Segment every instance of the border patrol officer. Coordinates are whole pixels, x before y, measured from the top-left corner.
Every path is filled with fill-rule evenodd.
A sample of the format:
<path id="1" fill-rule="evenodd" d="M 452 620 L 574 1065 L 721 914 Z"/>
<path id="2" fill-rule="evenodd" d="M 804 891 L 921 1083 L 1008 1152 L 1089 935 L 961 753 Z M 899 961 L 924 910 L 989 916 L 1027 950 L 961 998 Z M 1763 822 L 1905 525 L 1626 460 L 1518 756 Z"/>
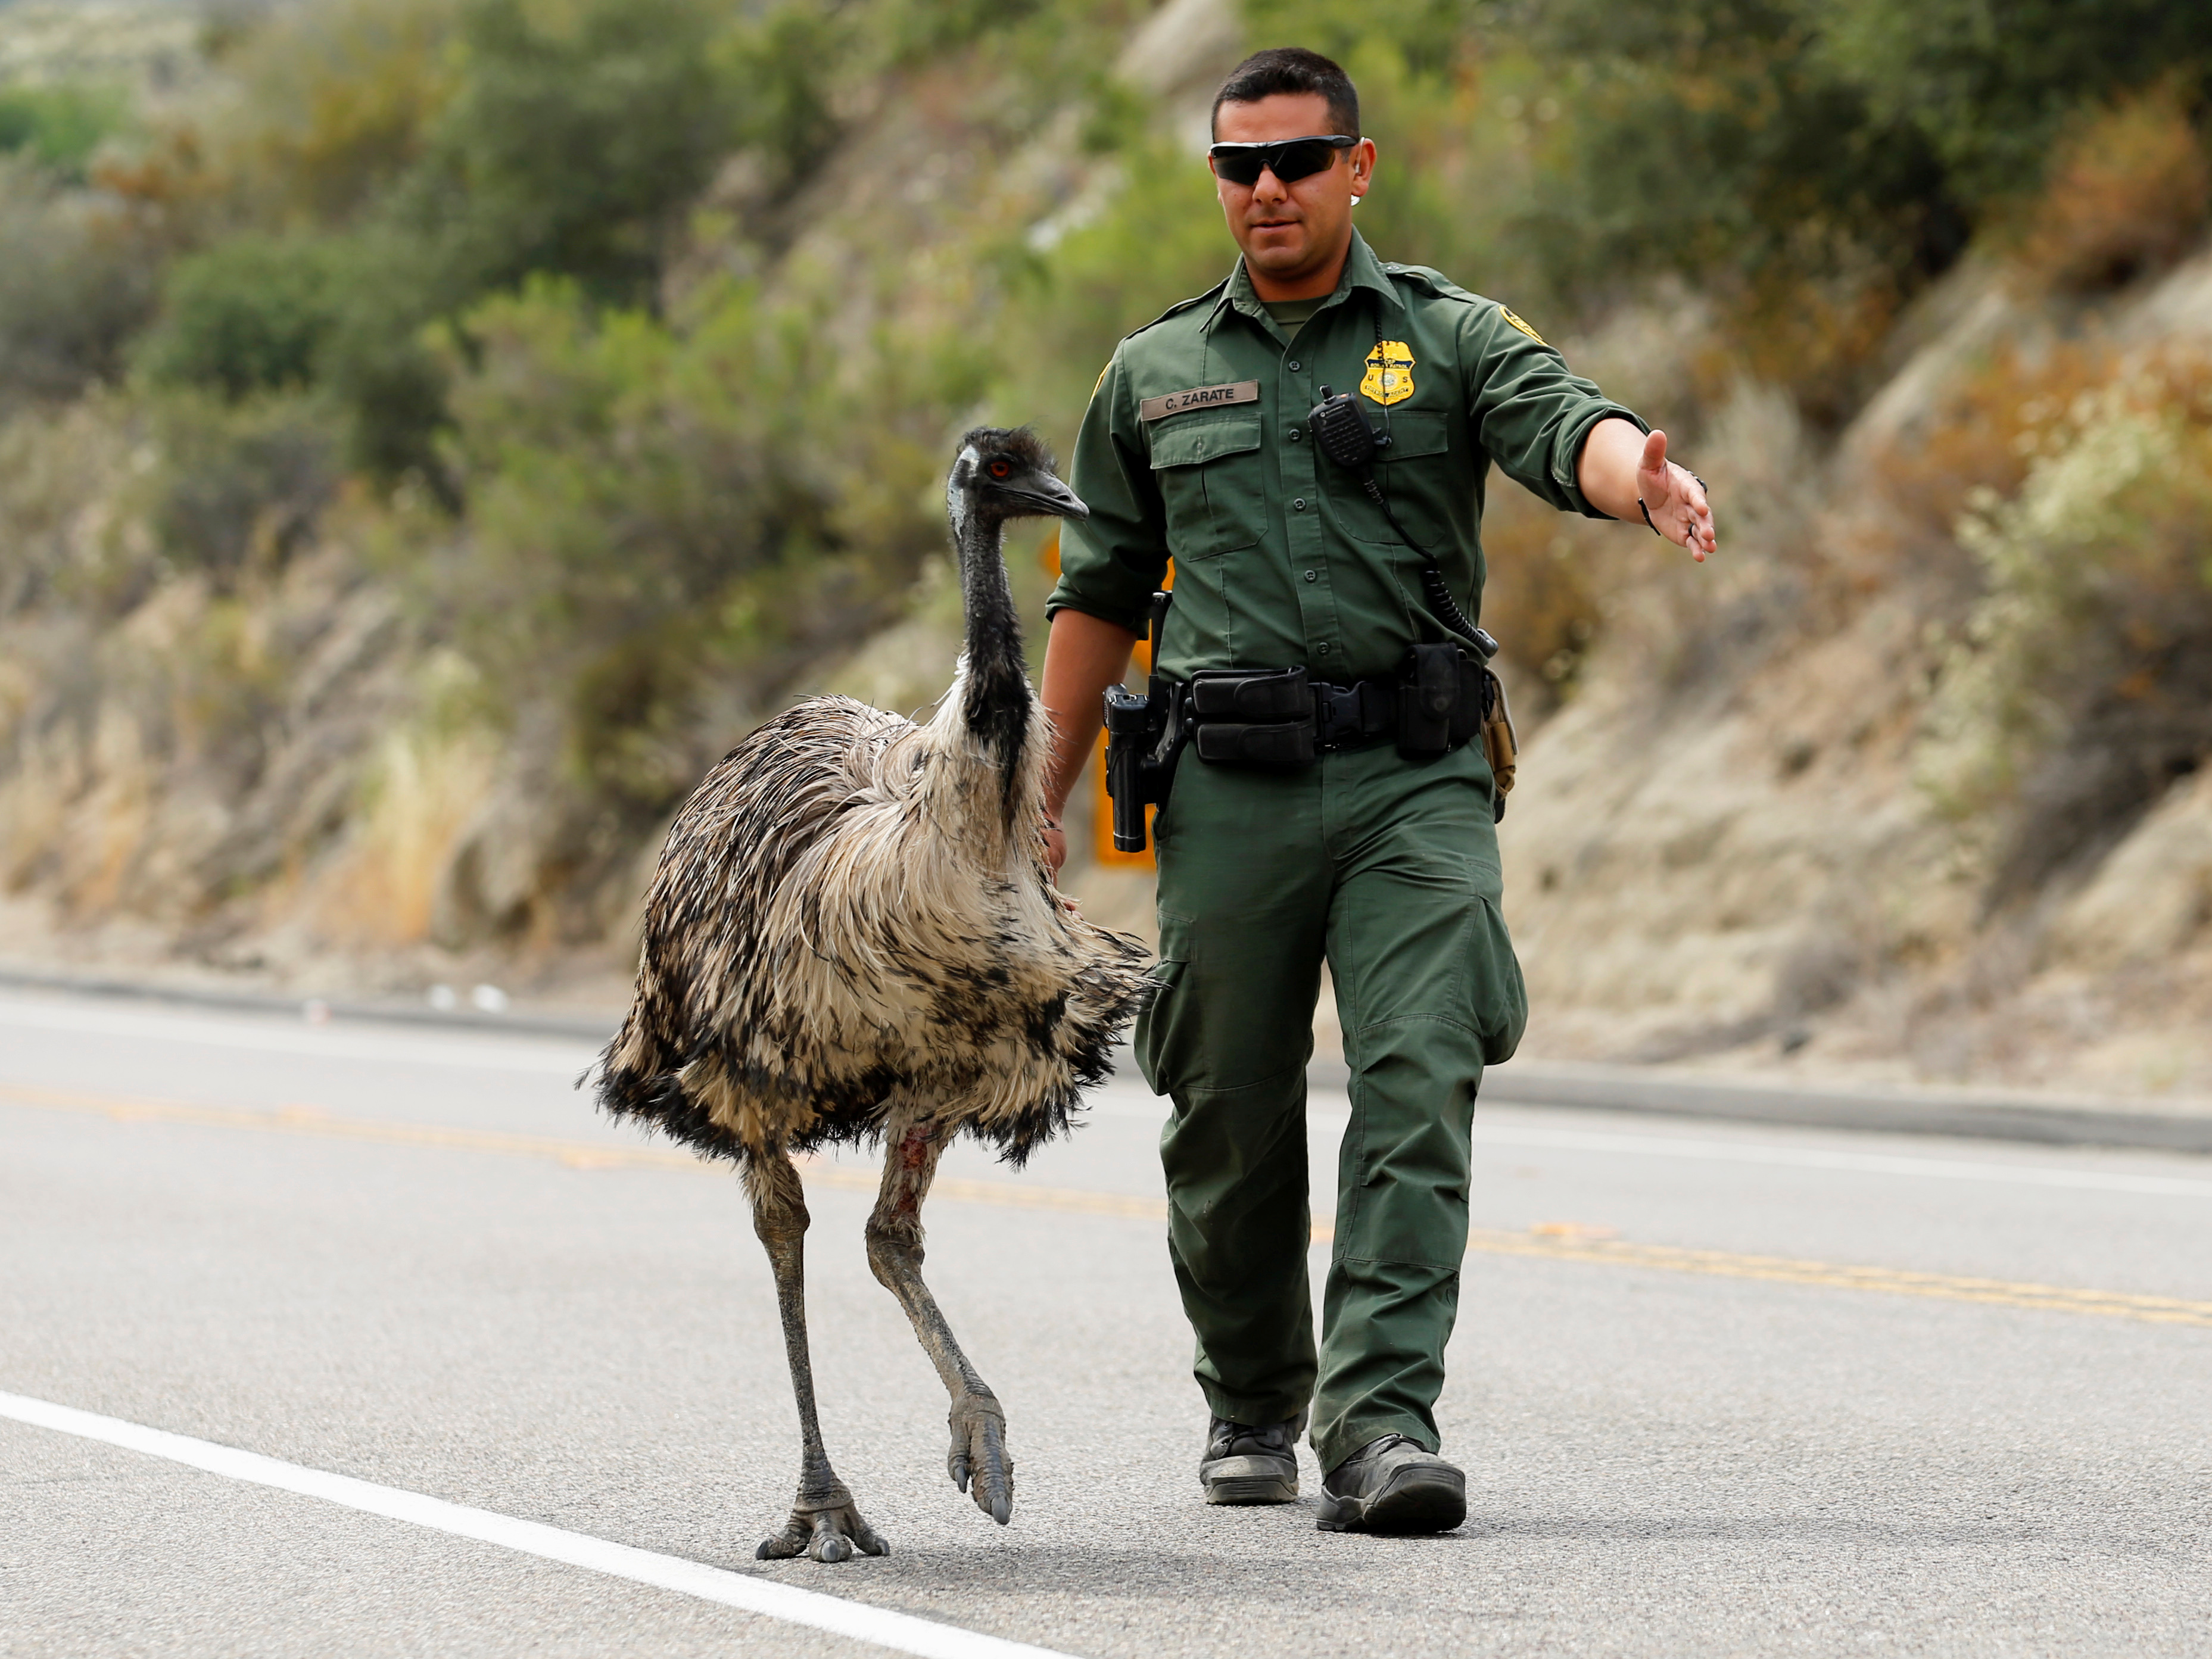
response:
<path id="1" fill-rule="evenodd" d="M 1156 826 L 1161 952 L 1156 998 L 1136 1033 L 1139 1066 L 1174 1107 L 1161 1142 L 1170 1202 L 1170 1245 L 1212 1419 L 1200 1474 L 1211 1503 L 1285 1503 L 1297 1496 L 1296 1438 L 1306 1424 L 1325 1477 L 1320 1525 L 1337 1531 L 1437 1532 L 1464 1519 L 1464 1475 L 1442 1458 L 1434 1415 L 1467 1237 L 1472 1105 L 1484 1067 L 1511 1055 L 1526 1018 L 1522 981 L 1502 917 L 1492 777 L 1480 743 L 1408 758 L 1387 721 L 1413 646 L 1451 637 L 1421 584 L 1431 557 L 1461 603 L 1479 611 L 1481 502 L 1491 463 L 1562 511 L 1644 520 L 1702 559 L 1716 544 L 1705 492 L 1634 413 L 1604 398 L 1514 313 L 1425 269 L 1381 262 L 1352 228 L 1351 204 L 1371 186 L 1376 149 L 1359 136 L 1356 92 L 1339 66 L 1312 52 L 1280 48 L 1247 59 L 1216 96 L 1211 167 L 1241 261 L 1224 282 L 1123 340 L 1102 375 L 1082 426 L 1069 478 L 1091 516 L 1064 526 L 1043 683 L 1059 742 L 1048 787 L 1052 857 L 1065 856 L 1056 820 L 1097 738 L 1103 690 L 1122 676 L 1170 556 L 1177 578 L 1158 671 L 1171 680 L 1302 667 L 1370 716 L 1322 738 L 1310 765 L 1258 768 L 1184 757 Z M 1352 1080 L 1318 1352 L 1311 1327 L 1304 1072 L 1322 961 L 1332 969 Z M 1306 419 L 1327 385 L 1350 391 L 1388 443 L 1374 471 L 1387 512 L 1317 448 Z"/>

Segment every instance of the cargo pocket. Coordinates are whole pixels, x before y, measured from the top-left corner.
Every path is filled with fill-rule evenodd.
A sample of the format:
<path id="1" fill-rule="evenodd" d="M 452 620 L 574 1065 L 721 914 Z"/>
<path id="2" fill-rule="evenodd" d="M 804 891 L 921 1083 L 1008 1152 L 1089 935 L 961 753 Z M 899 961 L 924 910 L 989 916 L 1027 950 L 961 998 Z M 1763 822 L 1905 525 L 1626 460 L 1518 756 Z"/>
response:
<path id="1" fill-rule="evenodd" d="M 1200 561 L 1258 543 L 1266 530 L 1266 507 L 1259 455 L 1262 423 L 1255 415 L 1236 418 L 1171 417 L 1152 438 L 1152 461 L 1165 510 L 1170 554 L 1179 562 Z"/>
<path id="2" fill-rule="evenodd" d="M 1161 936 L 1160 957 L 1147 973 L 1147 995 L 1134 1030 L 1133 1046 L 1139 1069 L 1155 1095 L 1169 1094 L 1183 1079 L 1174 1060 L 1189 1049 L 1194 1034 L 1189 1030 L 1192 1012 L 1182 1007 L 1189 921 L 1162 911 L 1159 915 Z"/>
<path id="3" fill-rule="evenodd" d="M 1400 412 L 1387 421 L 1390 441 L 1376 471 L 1376 481 L 1391 509 L 1417 545 L 1429 548 L 1444 538 L 1449 521 L 1449 499 L 1455 483 L 1449 459 L 1449 438 L 1447 417 L 1441 412 Z M 1346 533 L 1361 541 L 1399 544 L 1399 539 L 1381 512 L 1353 482 L 1340 479 L 1330 483 L 1330 498 Z"/>
<path id="4" fill-rule="evenodd" d="M 1485 1065 L 1498 1065 L 1511 1058 L 1525 1030 L 1528 1010 L 1524 979 L 1502 915 L 1496 903 L 1487 896 L 1480 897 L 1468 948 L 1468 968 L 1473 995 L 1474 1020 Z"/>

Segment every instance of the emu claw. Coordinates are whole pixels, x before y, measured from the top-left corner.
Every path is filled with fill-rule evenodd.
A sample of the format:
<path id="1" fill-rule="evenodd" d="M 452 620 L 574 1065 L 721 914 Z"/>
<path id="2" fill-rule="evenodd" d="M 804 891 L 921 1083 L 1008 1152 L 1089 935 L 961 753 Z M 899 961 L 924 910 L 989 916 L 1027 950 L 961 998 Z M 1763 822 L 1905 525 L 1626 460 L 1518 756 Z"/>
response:
<path id="1" fill-rule="evenodd" d="M 994 1396 L 963 1392 L 955 1397 L 947 1418 L 951 1436 L 947 1469 L 957 1488 L 969 1492 L 978 1507 L 1001 1526 L 1007 1524 L 1012 1514 L 1014 1464 L 1006 1449 L 1004 1412 Z"/>
<path id="2" fill-rule="evenodd" d="M 835 1564 L 849 1559 L 856 1553 L 874 1556 L 889 1556 L 890 1546 L 862 1519 L 848 1494 L 840 1492 L 833 1500 L 817 1505 L 799 1500 L 781 1530 L 759 1545 L 755 1558 L 761 1560 L 791 1559 L 804 1554 L 822 1564 Z"/>

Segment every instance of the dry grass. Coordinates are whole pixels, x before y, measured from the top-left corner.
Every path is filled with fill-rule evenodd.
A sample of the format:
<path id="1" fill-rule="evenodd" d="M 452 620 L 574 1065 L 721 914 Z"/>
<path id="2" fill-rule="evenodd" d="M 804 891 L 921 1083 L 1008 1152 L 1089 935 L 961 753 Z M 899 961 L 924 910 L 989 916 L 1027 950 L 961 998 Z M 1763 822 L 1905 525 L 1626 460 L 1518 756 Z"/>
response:
<path id="1" fill-rule="evenodd" d="M 462 837 L 489 798 L 495 781 L 497 751 L 486 735 L 470 729 L 450 732 L 416 726 L 392 732 L 379 746 L 362 792 L 363 805 L 344 848 L 313 883 L 309 906 L 319 930 L 336 942 L 368 945 L 415 945 L 430 939 L 442 882 Z"/>
<path id="2" fill-rule="evenodd" d="M 2177 86 L 2158 87 L 2084 120 L 2064 143 L 2053 163 L 2045 191 L 2021 237 L 2016 258 L 2020 275 L 2032 288 L 2087 295 L 2111 289 L 2171 265 L 2186 252 L 2203 227 L 2212 199 L 2212 167 Z"/>
<path id="3" fill-rule="evenodd" d="M 1888 340 L 1905 295 L 1894 273 L 1872 266 L 1815 280 L 1792 278 L 1753 284 L 1736 301 L 1728 331 L 1739 345 L 1726 366 L 1726 374 L 1787 387 L 1801 410 L 1817 426 L 1834 431 L 1846 423 L 1869 391 L 1869 374 Z M 1708 374 L 1720 379 L 1719 364 Z"/>
<path id="4" fill-rule="evenodd" d="M 2020 488 L 2034 460 L 2064 424 L 2080 398 L 2110 382 L 2117 365 L 2112 350 L 2094 342 L 2051 343 L 2033 352 L 2006 345 L 1953 387 L 1927 420 L 1871 458 L 1869 483 L 1883 503 L 1877 524 L 1892 552 L 1951 545 L 1956 524 L 1968 501 L 1984 491 L 2009 496 Z"/>

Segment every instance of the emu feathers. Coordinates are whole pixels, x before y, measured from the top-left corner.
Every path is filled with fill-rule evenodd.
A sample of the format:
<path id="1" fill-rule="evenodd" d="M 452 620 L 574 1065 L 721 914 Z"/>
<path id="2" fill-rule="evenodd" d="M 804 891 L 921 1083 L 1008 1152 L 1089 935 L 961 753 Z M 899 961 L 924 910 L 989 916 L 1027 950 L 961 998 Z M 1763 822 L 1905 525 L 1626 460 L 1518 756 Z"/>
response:
<path id="1" fill-rule="evenodd" d="M 1065 1125 L 1082 1088 L 1104 1078 L 1112 1042 L 1139 1009 L 1146 953 L 1138 941 L 1090 924 L 1060 898 L 1043 868 L 1039 823 L 1050 728 L 1024 676 L 1019 631 L 999 548 L 1005 519 L 1023 514 L 1083 513 L 1030 434 L 982 430 L 967 434 L 947 489 L 966 609 L 967 646 L 950 691 L 926 726 L 837 696 L 805 701 L 753 732 L 710 773 L 674 821 L 648 895 L 635 1005 L 602 1062 L 599 1099 L 613 1114 L 646 1120 L 707 1152 L 748 1160 L 882 1133 L 893 1104 L 992 1141 L 1016 1160 Z"/>

